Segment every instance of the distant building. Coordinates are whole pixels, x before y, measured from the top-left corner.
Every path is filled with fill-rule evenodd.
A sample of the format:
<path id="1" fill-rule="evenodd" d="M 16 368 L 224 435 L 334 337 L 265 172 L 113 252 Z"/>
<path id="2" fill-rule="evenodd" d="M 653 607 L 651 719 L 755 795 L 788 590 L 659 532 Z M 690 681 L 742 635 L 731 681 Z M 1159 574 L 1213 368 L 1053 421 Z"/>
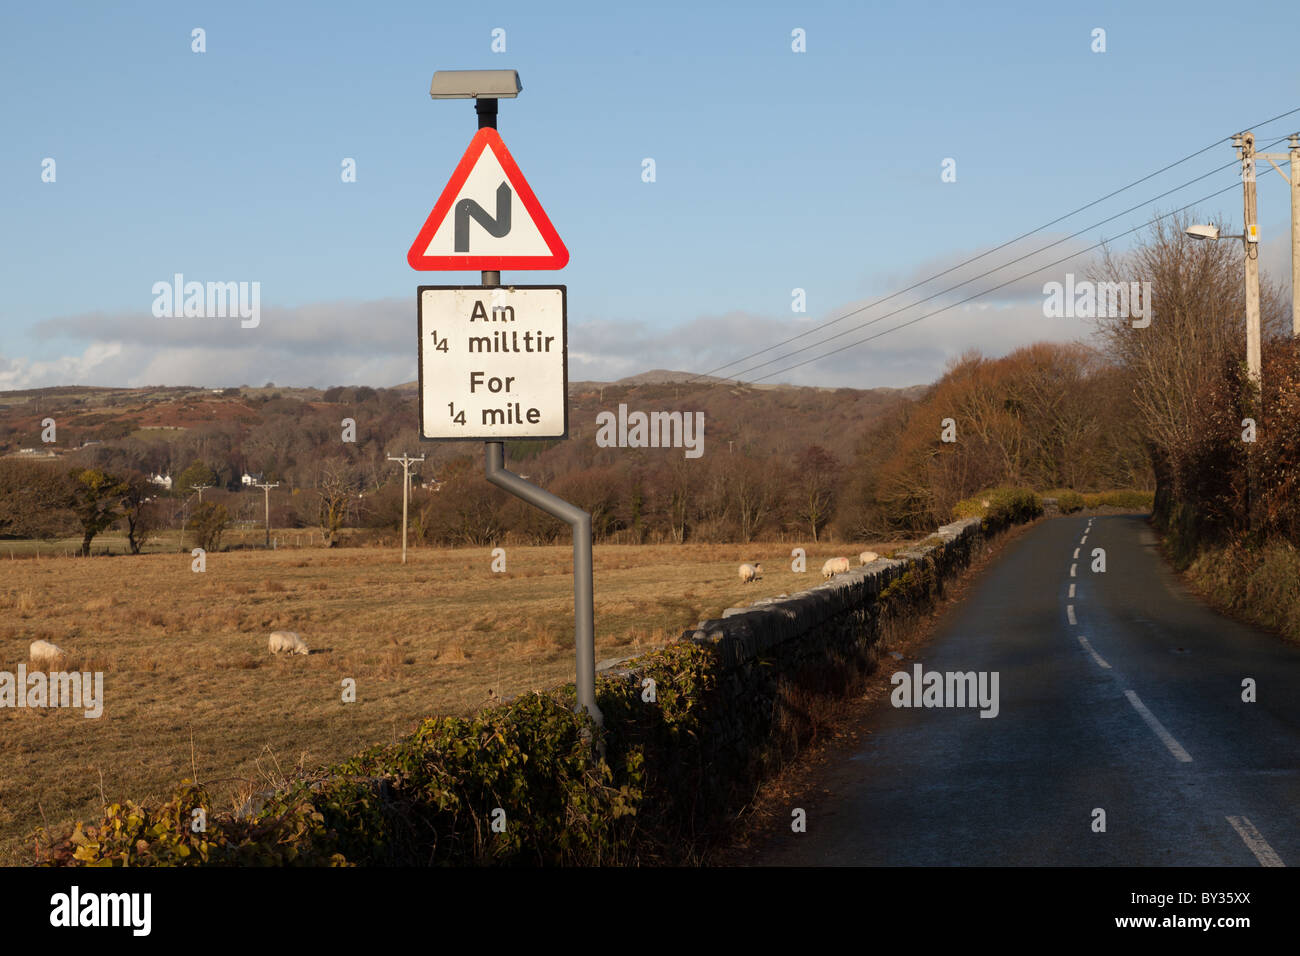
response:
<path id="1" fill-rule="evenodd" d="M 149 481 L 167 491 L 172 491 L 173 480 L 170 476 L 166 476 L 161 474 L 155 474 L 150 476 Z"/>
<path id="2" fill-rule="evenodd" d="M 252 474 L 245 472 L 241 478 L 242 485 L 246 487 L 250 487 L 255 485 L 264 481 L 264 475 L 261 473 Z"/>

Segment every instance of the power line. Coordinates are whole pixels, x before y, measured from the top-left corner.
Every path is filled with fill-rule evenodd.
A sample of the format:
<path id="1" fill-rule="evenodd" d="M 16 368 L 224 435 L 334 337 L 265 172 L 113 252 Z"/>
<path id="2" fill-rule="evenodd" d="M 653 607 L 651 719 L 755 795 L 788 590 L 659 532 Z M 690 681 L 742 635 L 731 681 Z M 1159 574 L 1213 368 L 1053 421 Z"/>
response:
<path id="1" fill-rule="evenodd" d="M 784 354 L 776 358 L 745 369 L 735 375 L 738 380 L 740 376 L 776 362 L 784 361 L 818 346 L 823 345 L 843 336 L 862 329 L 907 310 L 915 306 L 950 292 L 977 279 L 986 277 L 1002 269 L 1031 257 L 1091 230 L 1096 227 L 1142 207 L 1172 193 L 1180 190 L 1191 184 L 1223 170 L 1226 166 L 1212 171 L 1187 182 L 1145 202 L 1138 204 L 1069 236 L 1015 259 L 987 271 L 918 301 L 901 307 L 880 317 L 861 323 L 841 332 L 802 348 Z M 1080 256 L 1098 247 L 1102 244 L 1099 243 L 1079 251 L 1072 253 L 1068 256 L 1031 271 L 1017 278 L 1023 278 L 1042 270 Z M 790 368 L 795 368 L 808 363 L 802 362 L 773 373 L 758 377 L 753 381 L 762 381 Z M 1143 227 L 1140 225 L 1117 235 L 1114 239 L 1129 234 Z M 983 295 L 1009 283 L 1002 283 L 977 295 Z M 1212 198 L 1233 187 L 1226 187 L 1206 198 Z M 952 307 L 951 305 L 942 309 L 929 313 L 924 318 Z M 1283 141 L 1287 137 L 1283 137 L 1270 144 L 1269 148 Z M 886 331 L 891 331 L 895 328 L 901 328 L 911 323 L 910 321 Z M 1196 204 L 1195 202 L 1176 211 L 1182 211 Z M 952 305 L 955 305 L 971 300 L 968 298 Z M 871 339 L 864 339 L 854 344 L 860 344 Z M 1160 216 L 1151 221 L 1157 221 L 1166 217 Z M 836 350 L 825 354 L 829 355 L 834 354 Z M 1235 167 L 1236 163 L 1231 163 L 1227 165 Z M 1196 202 L 1206 201 L 1203 199 Z M 1014 279 L 1008 281 L 1018 281 Z"/>
<path id="2" fill-rule="evenodd" d="M 988 256 L 1021 240 L 1037 233 L 1132 188 L 1212 149 L 1231 139 L 1231 137 L 1223 137 L 1200 149 L 1186 156 L 1101 197 L 1018 236 L 975 256 L 969 258 L 951 267 L 902 289 L 862 306 L 852 310 L 837 318 L 799 333 L 773 345 L 724 364 L 706 372 L 701 373 L 688 380 L 687 384 L 700 378 L 711 375 L 722 370 L 749 360 L 797 340 L 825 329 L 855 315 L 912 290 L 925 285 L 941 277 Z M 1168 194 L 1215 173 L 1236 165 L 1236 163 L 1230 163 L 1219 167 L 1202 176 L 1195 178 L 1172 190 L 1116 215 L 1123 215 L 1135 208 L 1148 204 Z M 1260 127 L 1300 112 L 1300 107 L 1297 107 L 1248 128 Z M 989 271 L 996 271 L 1021 260 L 1025 257 L 1020 258 Z M 1094 228 L 1117 217 L 1111 217 L 1087 228 Z M 1032 255 L 1058 244 L 1059 241 L 1030 254 Z M 911 303 L 915 305 L 920 303 Z"/>
<path id="3" fill-rule="evenodd" d="M 876 318 L 854 326 L 822 340 L 735 373 L 733 377 L 737 378 L 770 364 L 783 361 L 803 352 L 891 317 L 919 305 L 947 294 L 965 285 L 1028 259 L 1101 226 L 1181 190 L 1194 183 L 1221 172 L 1237 163 L 1230 163 L 1223 167 L 1219 167 L 1169 190 L 1095 223 L 1061 239 L 989 269 L 984 272 L 911 303 L 907 304 Z M 1081 250 L 1068 257 L 1073 258 L 1090 250 Z"/>
<path id="4" fill-rule="evenodd" d="M 1096 249 L 1111 241 L 1136 232 L 1153 223 L 1189 209 L 1238 187 L 1238 182 L 1224 188 L 1168 213 L 1157 217 L 1089 247 L 996 285 L 973 295 L 859 340 L 759 377 L 751 381 L 759 382 L 802 366 L 831 356 L 865 343 L 981 297 L 1015 282 Z"/>

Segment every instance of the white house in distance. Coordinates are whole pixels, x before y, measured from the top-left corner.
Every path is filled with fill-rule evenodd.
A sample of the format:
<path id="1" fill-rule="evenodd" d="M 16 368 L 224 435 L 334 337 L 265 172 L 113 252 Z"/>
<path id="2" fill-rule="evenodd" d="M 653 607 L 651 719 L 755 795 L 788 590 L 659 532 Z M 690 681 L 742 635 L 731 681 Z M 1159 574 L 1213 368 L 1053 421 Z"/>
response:
<path id="1" fill-rule="evenodd" d="M 172 491 L 173 479 L 169 476 L 158 474 L 154 474 L 149 477 L 149 481 L 153 484 L 167 491 Z"/>
<path id="2" fill-rule="evenodd" d="M 253 474 L 245 472 L 241 477 L 241 484 L 245 487 L 251 487 L 263 481 L 264 477 L 262 473 Z"/>

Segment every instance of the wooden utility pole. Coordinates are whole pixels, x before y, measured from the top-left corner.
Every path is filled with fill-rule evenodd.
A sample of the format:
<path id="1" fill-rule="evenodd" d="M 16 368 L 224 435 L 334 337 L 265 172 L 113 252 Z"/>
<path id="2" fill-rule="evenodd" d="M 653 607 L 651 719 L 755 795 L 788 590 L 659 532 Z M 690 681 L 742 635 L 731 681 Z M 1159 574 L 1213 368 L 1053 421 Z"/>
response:
<path id="1" fill-rule="evenodd" d="M 1292 263 L 1293 337 L 1300 337 L 1300 133 L 1289 136 L 1289 146 L 1290 170 L 1289 181 L 1291 189 L 1291 241 Z"/>
<path id="2" fill-rule="evenodd" d="M 1259 253 L 1254 136 L 1252 132 L 1246 132 L 1234 138 L 1242 165 L 1244 196 L 1243 243 L 1245 258 L 1246 282 L 1245 294 L 1247 335 L 1247 362 L 1249 379 L 1257 390 L 1261 387 L 1261 331 L 1259 277 Z"/>
<path id="3" fill-rule="evenodd" d="M 192 490 L 197 491 L 200 505 L 202 504 L 202 494 L 204 490 L 214 487 L 213 485 L 201 485 L 197 486 L 190 486 Z"/>
<path id="4" fill-rule="evenodd" d="M 264 490 L 266 533 L 265 543 L 267 548 L 270 548 L 269 517 L 269 490 L 279 486 L 279 481 L 272 484 L 262 483 L 256 483 L 255 486 Z"/>
<path id="5" fill-rule="evenodd" d="M 1289 184 L 1291 200 L 1291 248 L 1292 270 L 1292 308 L 1293 336 L 1300 337 L 1300 133 L 1289 136 L 1289 153 L 1258 153 L 1255 158 L 1265 158 Z M 1277 161 L 1290 161 L 1290 173 L 1283 172 Z"/>
<path id="6" fill-rule="evenodd" d="M 410 480 L 410 468 L 412 464 L 426 460 L 423 455 L 418 458 L 413 458 L 405 453 L 399 458 L 389 456 L 388 460 L 401 463 L 404 471 L 403 486 L 402 546 L 402 563 L 406 564 L 407 546 L 407 521 Z"/>

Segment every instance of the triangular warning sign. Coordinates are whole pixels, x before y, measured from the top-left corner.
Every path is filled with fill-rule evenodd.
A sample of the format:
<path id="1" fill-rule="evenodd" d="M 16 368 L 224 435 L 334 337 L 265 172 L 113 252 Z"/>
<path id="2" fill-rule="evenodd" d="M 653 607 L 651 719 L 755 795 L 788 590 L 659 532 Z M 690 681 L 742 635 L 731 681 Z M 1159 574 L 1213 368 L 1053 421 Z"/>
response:
<path id="1" fill-rule="evenodd" d="M 496 130 L 484 127 L 477 132 L 407 254 L 408 263 L 414 270 L 439 270 L 561 269 L 567 265 L 570 255 Z"/>

